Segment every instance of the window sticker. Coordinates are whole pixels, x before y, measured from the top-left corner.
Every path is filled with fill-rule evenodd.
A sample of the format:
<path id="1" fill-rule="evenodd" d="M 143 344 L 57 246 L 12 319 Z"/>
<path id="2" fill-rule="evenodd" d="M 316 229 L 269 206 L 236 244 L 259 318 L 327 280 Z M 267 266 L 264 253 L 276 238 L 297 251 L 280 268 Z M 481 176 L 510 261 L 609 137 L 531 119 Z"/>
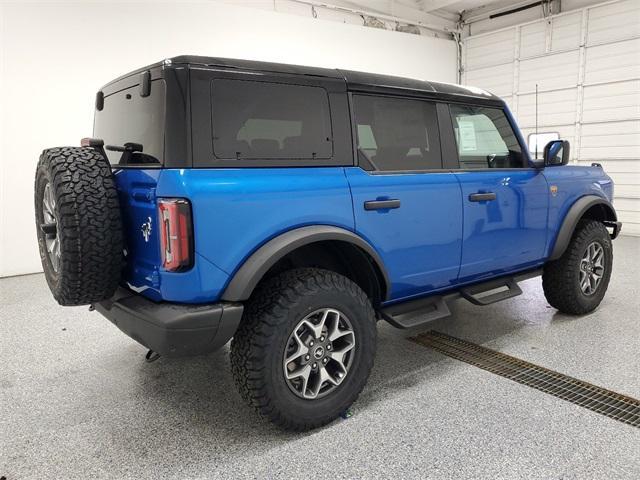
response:
<path id="1" fill-rule="evenodd" d="M 474 122 L 472 121 L 467 121 L 460 119 L 458 119 L 460 146 L 460 151 L 473 151 L 477 150 L 476 136 Z"/>

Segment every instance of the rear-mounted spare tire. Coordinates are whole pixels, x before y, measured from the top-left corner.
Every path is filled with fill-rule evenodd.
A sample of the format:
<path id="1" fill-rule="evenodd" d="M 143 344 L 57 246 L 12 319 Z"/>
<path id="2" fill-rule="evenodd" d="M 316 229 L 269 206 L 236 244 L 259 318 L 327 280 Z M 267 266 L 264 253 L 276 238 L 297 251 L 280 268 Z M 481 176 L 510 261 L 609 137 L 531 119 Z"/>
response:
<path id="1" fill-rule="evenodd" d="M 123 257 L 122 225 L 117 191 L 109 162 L 99 150 L 89 147 L 60 147 L 43 151 L 37 167 L 35 183 L 35 217 L 40 256 L 46 279 L 55 299 L 63 306 L 84 305 L 101 301 L 113 296 L 120 280 Z"/>

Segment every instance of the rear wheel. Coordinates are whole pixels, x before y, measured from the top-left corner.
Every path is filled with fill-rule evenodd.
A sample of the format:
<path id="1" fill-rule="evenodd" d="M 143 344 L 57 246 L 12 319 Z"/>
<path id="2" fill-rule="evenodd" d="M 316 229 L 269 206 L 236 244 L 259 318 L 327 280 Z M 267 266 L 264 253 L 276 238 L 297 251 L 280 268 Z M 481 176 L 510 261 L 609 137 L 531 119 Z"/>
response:
<path id="1" fill-rule="evenodd" d="M 262 415 L 281 427 L 290 430 L 306 430 L 323 425 L 335 419 L 355 401 L 365 384 L 373 364 L 376 339 L 376 325 L 373 308 L 364 292 L 352 281 L 331 271 L 309 268 L 289 271 L 266 281 L 248 302 L 242 324 L 234 337 L 231 347 L 231 361 L 234 378 L 243 398 Z"/>
<path id="2" fill-rule="evenodd" d="M 577 226 L 569 245 L 564 253 L 559 259 L 547 263 L 544 268 L 543 277 L 543 289 L 549 304 L 564 313 L 578 315 L 593 311 L 601 302 L 606 292 L 611 275 L 613 258 L 611 238 L 605 226 L 600 222 L 593 220 L 582 220 Z"/>

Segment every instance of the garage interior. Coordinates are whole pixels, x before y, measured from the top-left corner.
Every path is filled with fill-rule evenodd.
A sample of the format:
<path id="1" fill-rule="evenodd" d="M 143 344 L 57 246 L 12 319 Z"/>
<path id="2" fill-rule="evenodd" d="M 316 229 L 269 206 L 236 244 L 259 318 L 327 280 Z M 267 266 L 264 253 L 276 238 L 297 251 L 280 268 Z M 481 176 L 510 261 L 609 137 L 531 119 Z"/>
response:
<path id="1" fill-rule="evenodd" d="M 416 341 L 426 332 L 435 331 L 497 351 L 629 397 L 640 399 L 640 289 L 636 274 L 640 266 L 640 3 L 636 0 L 330 0 L 229 0 L 153 2 L 51 2 L 0 2 L 0 296 L 0 479 L 55 478 L 297 478 L 310 475 L 316 478 L 640 478 L 640 434 L 635 426 L 441 353 Z M 380 321 L 376 363 L 366 388 L 347 415 L 324 428 L 302 434 L 284 433 L 262 421 L 242 402 L 231 377 L 227 347 L 207 356 L 145 362 L 146 350 L 88 307 L 60 308 L 51 295 L 41 269 L 33 218 L 33 175 L 40 151 L 50 144 L 76 145 L 81 137 L 91 136 L 95 90 L 112 78 L 146 64 L 179 54 L 207 55 L 356 70 L 468 85 L 488 90 L 506 100 L 532 150 L 538 138 L 561 138 L 571 141 L 571 165 L 599 163 L 615 182 L 614 205 L 624 229 L 614 244 L 614 270 L 607 295 L 597 311 L 582 317 L 564 315 L 547 305 L 539 277 L 522 283 L 523 295 L 484 308 L 461 301 L 452 304 L 452 316 L 415 329 L 397 330 Z"/>

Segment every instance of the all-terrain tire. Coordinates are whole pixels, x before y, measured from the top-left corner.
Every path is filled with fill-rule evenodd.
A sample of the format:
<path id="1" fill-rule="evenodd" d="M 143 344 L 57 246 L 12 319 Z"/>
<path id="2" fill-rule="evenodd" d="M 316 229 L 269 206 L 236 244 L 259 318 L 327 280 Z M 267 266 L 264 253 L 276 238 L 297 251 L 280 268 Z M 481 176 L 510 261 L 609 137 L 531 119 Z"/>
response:
<path id="1" fill-rule="evenodd" d="M 601 302 L 606 292 L 611 275 L 613 262 L 612 242 L 609 233 L 603 224 L 598 221 L 585 219 L 580 221 L 577 225 L 567 249 L 559 259 L 547 263 L 544 267 L 542 278 L 544 294 L 550 305 L 564 313 L 575 315 L 586 314 L 596 309 Z M 581 265 L 587 250 L 594 242 L 602 247 L 604 268 L 602 277 L 595 291 L 591 294 L 585 294 L 581 287 Z"/>
<path id="2" fill-rule="evenodd" d="M 36 170 L 35 187 L 35 209 L 36 225 L 40 255 L 46 279 L 55 299 L 62 305 L 86 305 L 106 299 L 113 295 L 119 283 L 123 261 L 122 226 L 117 192 L 109 163 L 100 151 L 89 147 L 60 147 L 43 151 Z"/>
<path id="3" fill-rule="evenodd" d="M 242 397 L 260 414 L 283 429 L 297 431 L 304 431 L 325 425 L 347 410 L 356 399 L 364 387 L 374 362 L 377 335 L 374 311 L 367 296 L 354 282 L 334 272 L 315 268 L 306 268 L 287 271 L 268 280 L 260 286 L 247 303 L 242 322 L 231 343 L 231 367 L 236 384 Z M 348 372 L 341 383 L 323 397 L 311 399 L 303 398 L 295 394 L 285 378 L 283 360 L 290 336 L 300 321 L 313 312 L 324 308 L 337 309 L 348 317 L 354 333 L 353 355 Z"/>

